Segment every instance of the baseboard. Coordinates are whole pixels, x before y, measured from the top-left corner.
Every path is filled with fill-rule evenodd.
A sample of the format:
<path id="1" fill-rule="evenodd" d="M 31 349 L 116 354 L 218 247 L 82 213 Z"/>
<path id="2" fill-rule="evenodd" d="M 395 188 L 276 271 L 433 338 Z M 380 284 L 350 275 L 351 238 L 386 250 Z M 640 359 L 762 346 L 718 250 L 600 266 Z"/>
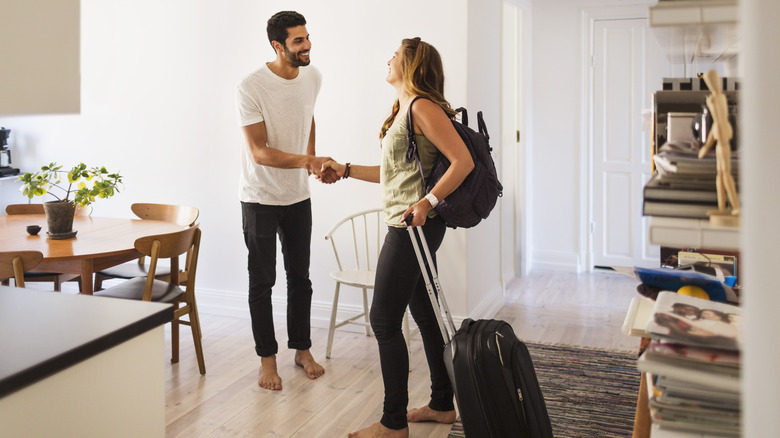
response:
<path id="1" fill-rule="evenodd" d="M 250 319 L 246 293 L 240 293 L 202 288 L 198 287 L 197 296 L 199 313 L 230 317 Z M 332 306 L 331 302 L 313 300 L 311 311 L 311 327 L 316 328 L 328 328 Z M 272 297 L 274 311 L 274 320 L 282 323 L 286 321 L 286 297 Z M 362 306 L 342 303 L 339 307 L 338 319 L 341 320 L 362 313 Z M 355 326 L 344 326 L 343 330 L 353 330 L 357 332 L 363 331 L 363 327 Z"/>
<path id="2" fill-rule="evenodd" d="M 531 270 L 566 272 L 580 272 L 581 265 L 579 256 L 575 253 L 556 251 L 533 251 L 531 259 Z"/>
<path id="3" fill-rule="evenodd" d="M 246 294 L 227 291 L 223 291 L 199 288 L 197 290 L 198 309 L 200 314 L 249 319 L 249 314 Z M 328 328 L 332 306 L 332 302 L 316 301 L 312 301 L 311 315 L 311 328 Z M 492 318 L 504 303 L 487 301 L 470 316 L 474 319 Z M 272 302 L 274 309 L 274 320 L 283 323 L 286 319 L 286 299 L 282 297 L 273 297 Z M 343 303 L 339 307 L 337 319 L 342 320 L 362 313 L 362 306 Z M 363 332 L 365 328 L 355 325 L 344 325 L 340 330 Z M 457 329 L 467 316 L 453 315 L 453 323 Z M 410 318 L 410 323 L 414 329 L 414 322 Z"/>

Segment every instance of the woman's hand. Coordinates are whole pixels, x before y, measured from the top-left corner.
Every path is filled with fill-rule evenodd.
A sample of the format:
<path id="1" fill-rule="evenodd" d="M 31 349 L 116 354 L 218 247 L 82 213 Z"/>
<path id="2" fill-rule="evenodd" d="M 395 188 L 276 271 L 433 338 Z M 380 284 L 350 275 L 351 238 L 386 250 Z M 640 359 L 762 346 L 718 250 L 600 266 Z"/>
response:
<path id="1" fill-rule="evenodd" d="M 412 215 L 412 223 L 409 225 L 416 226 L 421 226 L 425 224 L 427 217 L 428 212 L 432 209 L 430 202 L 427 199 L 423 198 L 411 206 L 406 210 L 402 216 L 402 222 L 406 223 L 405 222 L 406 218 L 410 215 Z"/>
<path id="2" fill-rule="evenodd" d="M 339 178 L 343 178 L 346 167 L 344 164 L 340 164 L 334 160 L 330 160 L 323 163 L 321 171 L 324 172 L 328 169 L 331 169 L 335 171 Z"/>
<path id="3" fill-rule="evenodd" d="M 317 175 L 317 179 L 325 183 L 332 183 L 337 181 L 343 177 L 345 172 L 346 166 L 338 163 L 331 159 L 322 164 L 320 171 L 321 176 Z"/>

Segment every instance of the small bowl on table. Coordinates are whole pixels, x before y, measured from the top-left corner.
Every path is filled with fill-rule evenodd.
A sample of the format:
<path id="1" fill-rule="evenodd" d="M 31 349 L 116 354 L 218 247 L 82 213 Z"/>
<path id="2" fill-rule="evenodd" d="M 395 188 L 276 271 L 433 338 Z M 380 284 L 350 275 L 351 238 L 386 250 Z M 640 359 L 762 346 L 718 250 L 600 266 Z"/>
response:
<path id="1" fill-rule="evenodd" d="M 41 230 L 41 226 L 37 225 L 29 225 L 26 227 L 27 233 L 33 236 L 37 235 L 40 231 Z"/>

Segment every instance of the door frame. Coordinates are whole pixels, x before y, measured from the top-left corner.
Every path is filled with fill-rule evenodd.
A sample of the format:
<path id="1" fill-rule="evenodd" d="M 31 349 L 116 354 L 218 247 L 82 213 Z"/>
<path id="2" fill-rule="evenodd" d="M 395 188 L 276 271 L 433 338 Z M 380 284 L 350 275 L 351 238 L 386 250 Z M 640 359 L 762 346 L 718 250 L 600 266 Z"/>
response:
<path id="1" fill-rule="evenodd" d="M 593 163 L 594 150 L 592 126 L 593 120 L 593 56 L 592 50 L 594 39 L 594 33 L 595 21 L 603 20 L 648 19 L 649 15 L 648 5 L 628 5 L 618 6 L 583 8 L 581 14 L 582 43 L 581 50 L 582 57 L 581 62 L 582 93 L 581 100 L 581 142 L 588 146 L 580 149 L 580 194 L 579 217 L 582 218 L 579 225 L 580 243 L 580 254 L 584 254 L 583 263 L 579 270 L 590 271 L 594 269 L 593 263 L 594 257 L 592 225 L 594 218 L 593 203 L 594 197 L 593 188 L 594 184 Z"/>
<path id="2" fill-rule="evenodd" d="M 528 165 L 530 150 L 527 145 L 531 144 L 530 121 L 531 113 L 531 71 L 530 64 L 532 44 L 532 4 L 530 0 L 502 0 L 502 20 L 506 18 L 504 14 L 513 12 L 515 20 L 514 29 L 506 29 L 502 23 L 502 50 L 510 50 L 515 55 L 510 58 L 502 56 L 503 62 L 510 62 L 515 65 L 510 69 L 519 77 L 510 77 L 506 67 L 502 64 L 502 87 L 510 87 L 513 92 L 511 98 L 503 98 L 506 94 L 502 92 L 502 103 L 501 136 L 502 154 L 501 171 L 502 175 L 512 175 L 513 183 L 511 190 L 505 190 L 513 196 L 509 211 L 504 211 L 503 202 L 499 203 L 502 221 L 501 271 L 504 288 L 515 277 L 528 275 L 531 264 L 528 257 L 532 246 L 530 216 L 527 212 L 527 206 L 531 205 L 530 174 L 531 170 Z M 520 131 L 520 142 L 506 142 L 503 140 L 512 137 L 515 130 Z M 511 252 L 512 262 L 502 259 Z M 510 242 L 510 248 L 503 248 L 504 242 Z M 506 31 L 513 31 L 510 36 Z"/>

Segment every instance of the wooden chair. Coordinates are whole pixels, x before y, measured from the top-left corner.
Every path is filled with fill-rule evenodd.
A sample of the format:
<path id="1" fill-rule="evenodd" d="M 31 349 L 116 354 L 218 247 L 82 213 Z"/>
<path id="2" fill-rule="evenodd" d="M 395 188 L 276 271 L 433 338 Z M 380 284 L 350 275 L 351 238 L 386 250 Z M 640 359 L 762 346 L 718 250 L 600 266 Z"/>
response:
<path id="1" fill-rule="evenodd" d="M 80 277 L 76 275 L 47 272 L 29 272 L 24 275 L 27 282 L 53 282 L 54 291 L 61 291 L 61 284 L 68 281 L 78 281 L 80 290 Z M 37 203 L 32 203 L 28 204 L 10 204 L 6 206 L 6 213 L 9 215 L 26 214 L 44 214 L 44 209 L 43 204 Z M 93 209 L 91 205 L 85 206 L 80 206 L 76 205 L 75 215 L 80 216 L 90 216 Z M 2 280 L 2 284 L 8 284 L 7 280 Z"/>
<path id="2" fill-rule="evenodd" d="M 15 286 L 25 288 L 25 273 L 38 265 L 42 260 L 43 256 L 41 252 L 35 251 L 19 251 L 15 252 L 0 252 L 0 278 L 5 279 L 15 278 Z"/>
<path id="3" fill-rule="evenodd" d="M 19 214 L 44 214 L 44 209 L 43 204 L 11 204 L 6 207 L 6 212 L 8 215 Z M 77 205 L 75 213 L 76 216 L 91 216 L 93 209 L 92 205 L 82 206 Z"/>
<path id="4" fill-rule="evenodd" d="M 330 321 L 326 354 L 326 358 L 330 358 L 335 329 L 348 324 L 352 324 L 365 327 L 366 336 L 371 336 L 369 318 L 368 291 L 374 288 L 376 264 L 386 230 L 386 226 L 383 220 L 383 209 L 377 208 L 350 215 L 342 219 L 326 234 L 325 239 L 331 241 L 338 270 L 330 271 L 330 276 L 336 281 Z M 338 307 L 341 285 L 351 286 L 362 290 L 363 312 L 337 322 Z M 408 347 L 411 334 L 409 332 L 408 309 L 404 316 L 403 328 Z"/>
<path id="5" fill-rule="evenodd" d="M 201 340 L 202 336 L 195 296 L 195 279 L 201 235 L 201 230 L 197 227 L 190 227 L 182 231 L 140 238 L 135 241 L 135 249 L 150 258 L 147 276 L 138 277 L 101 291 L 95 292 L 94 296 L 172 303 L 175 307 L 171 330 L 172 346 L 172 363 L 179 362 L 179 324 L 190 325 L 199 369 L 202 375 L 206 372 Z M 158 260 L 169 258 L 172 268 L 169 280 L 156 279 Z M 182 289 L 179 274 L 179 255 L 190 253 L 183 270 L 187 279 L 185 288 Z M 181 318 L 188 315 L 186 321 Z"/>
<path id="6" fill-rule="evenodd" d="M 135 203 L 130 207 L 134 214 L 141 219 L 165 221 L 175 223 L 182 226 L 190 227 L 194 226 L 199 216 L 199 210 L 193 207 L 163 204 L 143 203 Z M 101 290 L 103 281 L 109 279 L 130 279 L 141 276 L 146 276 L 148 271 L 145 265 L 145 257 L 140 257 L 137 261 L 133 261 L 100 271 L 95 274 L 95 290 Z M 170 268 L 167 266 L 157 266 L 157 277 L 163 279 L 170 275 Z M 185 277 L 182 282 L 186 281 Z"/>

